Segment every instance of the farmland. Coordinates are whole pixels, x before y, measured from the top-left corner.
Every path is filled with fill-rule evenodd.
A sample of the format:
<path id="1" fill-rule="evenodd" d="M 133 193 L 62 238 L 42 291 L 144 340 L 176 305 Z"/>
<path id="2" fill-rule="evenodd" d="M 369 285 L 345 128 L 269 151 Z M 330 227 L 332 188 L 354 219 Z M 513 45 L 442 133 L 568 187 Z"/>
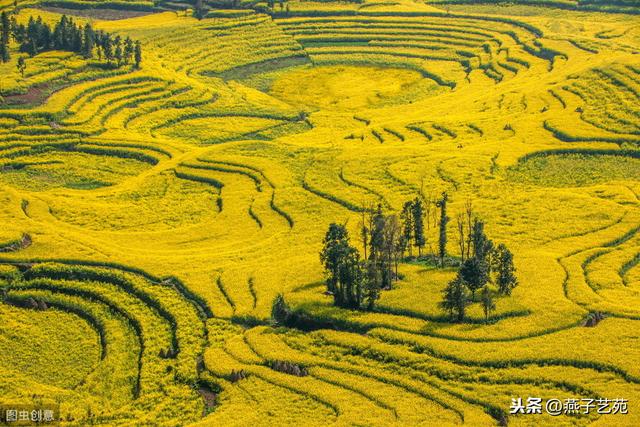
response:
<path id="1" fill-rule="evenodd" d="M 32 17 L 54 26 L 65 12 L 79 25 L 141 44 L 142 65 L 54 49 L 27 56 L 11 38 L 8 62 L 0 62 L 0 382 L 0 404 L 58 405 L 62 425 L 244 425 L 472 425 L 635 426 L 640 424 L 640 25 L 636 0 L 604 1 L 545 0 L 504 5 L 495 2 L 333 1 L 239 2 L 220 8 L 208 1 L 203 19 L 195 19 L 188 3 L 134 1 L 45 3 L 0 1 L 0 7 L 26 26 Z M 445 192 L 448 196 L 448 264 L 440 266 L 429 258 L 404 258 L 392 288 L 382 291 L 373 311 L 334 306 L 318 254 L 330 223 L 343 224 L 360 252 L 361 221 L 369 206 L 379 205 L 385 213 L 399 213 L 408 199 L 424 201 L 425 255 L 438 253 L 440 213 L 433 201 Z M 455 219 L 470 203 L 492 239 L 511 249 L 519 282 L 511 294 L 496 296 L 495 310 L 485 315 L 479 300 L 472 301 L 462 322 L 453 321 L 440 305 L 446 284 L 455 278 L 460 252 Z M 628 399 L 628 414 L 509 414 L 513 397 L 552 399 Z M 272 303 L 278 294 L 304 322 L 283 325 L 272 322 Z"/>

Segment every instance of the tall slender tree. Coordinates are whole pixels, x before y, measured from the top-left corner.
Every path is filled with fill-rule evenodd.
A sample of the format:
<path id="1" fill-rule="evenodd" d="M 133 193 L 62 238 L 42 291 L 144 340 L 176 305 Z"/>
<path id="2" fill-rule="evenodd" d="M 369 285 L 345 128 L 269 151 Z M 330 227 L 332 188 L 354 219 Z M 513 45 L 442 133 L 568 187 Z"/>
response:
<path id="1" fill-rule="evenodd" d="M 398 236 L 401 235 L 398 219 L 396 215 L 390 215 L 385 218 L 383 237 L 383 247 L 384 261 L 381 266 L 384 270 L 383 277 L 383 287 L 387 289 L 391 288 L 393 279 L 397 277 L 397 260 L 396 256 L 397 252 Z M 396 268 L 395 273 L 393 268 L 395 264 Z"/>
<path id="2" fill-rule="evenodd" d="M 14 39 L 18 44 L 22 44 L 26 36 L 26 29 L 24 24 L 19 24 L 16 19 L 15 15 L 10 18 L 12 35 Z"/>
<path id="3" fill-rule="evenodd" d="M 473 209 L 473 205 L 471 199 L 467 199 L 465 203 L 465 213 L 467 226 L 466 229 L 467 240 L 466 245 L 466 258 L 470 257 L 472 234 L 473 221 L 475 217 Z"/>
<path id="4" fill-rule="evenodd" d="M 492 241 L 487 237 L 484 231 L 484 223 L 476 218 L 473 224 L 472 236 L 473 256 L 465 260 L 460 269 L 460 273 L 472 293 L 472 296 L 475 300 L 475 292 L 479 289 L 483 288 L 489 281 L 491 277 L 491 257 L 493 245 Z"/>
<path id="5" fill-rule="evenodd" d="M 350 245 L 348 233 L 344 225 L 332 223 L 329 227 L 323 241 L 323 248 L 319 255 L 327 276 L 327 289 L 333 296 L 335 305 L 350 308 L 360 308 L 363 301 L 363 271 L 358 251 Z"/>
<path id="6" fill-rule="evenodd" d="M 114 40 L 114 58 L 116 62 L 116 63 L 119 67 L 123 62 L 123 49 L 122 42 L 120 36 L 117 36 Z"/>
<path id="7" fill-rule="evenodd" d="M 10 58 L 10 45 L 9 47 L 10 38 L 11 22 L 9 18 L 9 14 L 5 11 L 2 11 L 0 18 L 0 60 L 4 63 L 9 62 Z"/>
<path id="8" fill-rule="evenodd" d="M 362 271 L 361 278 L 361 285 L 358 287 L 361 289 L 362 306 L 367 310 L 372 310 L 376 302 L 380 296 L 381 284 L 382 280 L 380 272 L 376 265 L 373 262 L 365 260 L 361 266 Z"/>
<path id="9" fill-rule="evenodd" d="M 437 203 L 437 205 L 440 209 L 439 234 L 439 252 L 440 264 L 442 268 L 444 265 L 444 259 L 447 254 L 446 250 L 447 242 L 447 225 L 450 219 L 447 215 L 447 208 L 448 196 L 446 192 L 443 192 L 441 199 Z"/>
<path id="10" fill-rule="evenodd" d="M 323 249 L 320 254 L 320 258 L 327 274 L 327 290 L 334 294 L 337 292 L 337 285 L 340 275 L 340 264 L 347 253 L 349 248 L 349 237 L 346 229 L 343 225 L 332 223 L 329 228 L 323 240 Z"/>
<path id="11" fill-rule="evenodd" d="M 125 38 L 124 47 L 124 61 L 126 64 L 130 64 L 133 58 L 135 50 L 135 47 L 133 42 L 130 37 Z"/>
<path id="12" fill-rule="evenodd" d="M 389 217 L 384 215 L 381 204 L 378 204 L 376 211 L 372 216 L 372 221 L 370 237 L 370 244 L 369 261 L 373 262 L 380 273 L 381 281 L 381 287 L 387 289 L 391 288 L 392 276 L 392 255 L 393 251 L 392 244 L 388 239 L 393 239 L 393 236 L 389 237 L 389 230 L 390 226 Z"/>
<path id="13" fill-rule="evenodd" d="M 473 252 L 473 257 L 481 261 L 488 263 L 490 254 L 493 247 L 493 243 L 487 236 L 484 230 L 484 222 L 476 218 L 473 223 L 473 227 L 471 237 Z"/>
<path id="14" fill-rule="evenodd" d="M 363 295 L 362 281 L 362 272 L 359 253 L 356 248 L 349 245 L 341 261 L 339 269 L 339 278 L 337 284 L 337 292 L 334 296 L 336 304 L 344 307 L 356 309 L 361 307 Z"/>
<path id="15" fill-rule="evenodd" d="M 413 202 L 412 207 L 414 244 L 418 248 L 419 256 L 423 255 L 422 254 L 422 250 L 426 243 L 426 240 L 424 230 L 424 210 L 422 201 L 420 198 L 416 197 Z"/>
<path id="16" fill-rule="evenodd" d="M 102 39 L 102 48 L 104 55 L 105 60 L 110 64 L 113 59 L 113 43 L 111 37 L 108 33 L 104 33 Z"/>
<path id="17" fill-rule="evenodd" d="M 139 41 L 136 41 L 134 50 L 135 66 L 136 70 L 141 68 L 142 56 L 142 52 L 141 45 Z"/>
<path id="18" fill-rule="evenodd" d="M 412 244 L 414 229 L 413 220 L 412 201 L 408 201 L 404 203 L 400 216 L 402 223 L 402 231 L 404 239 L 407 243 L 407 246 L 409 250 L 409 256 L 412 257 Z"/>
<path id="19" fill-rule="evenodd" d="M 88 22 L 84 28 L 84 34 L 82 46 L 82 53 L 84 58 L 88 59 L 93 57 L 93 52 L 95 44 L 95 35 L 92 27 Z"/>
<path id="20" fill-rule="evenodd" d="M 381 204 L 378 204 L 377 208 L 372 215 L 370 232 L 369 247 L 370 245 L 369 259 L 376 262 L 381 255 L 382 250 L 383 252 L 384 236 L 385 218 L 383 214 Z"/>
<path id="21" fill-rule="evenodd" d="M 370 241 L 370 236 L 373 225 L 374 206 L 371 204 L 368 205 L 363 202 L 362 207 L 360 223 L 360 236 L 364 253 L 364 259 L 367 260 L 368 258 L 368 252 Z"/>
<path id="22" fill-rule="evenodd" d="M 83 31 L 81 27 L 74 25 L 72 31 L 71 46 L 70 50 L 73 52 L 82 53 L 83 47 Z"/>

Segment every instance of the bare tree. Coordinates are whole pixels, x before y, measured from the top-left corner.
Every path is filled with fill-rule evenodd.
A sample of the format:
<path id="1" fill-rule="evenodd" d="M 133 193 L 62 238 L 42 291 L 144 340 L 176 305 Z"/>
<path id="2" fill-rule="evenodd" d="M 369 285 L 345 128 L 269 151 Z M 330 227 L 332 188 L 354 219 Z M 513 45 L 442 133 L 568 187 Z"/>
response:
<path id="1" fill-rule="evenodd" d="M 426 225 L 427 231 L 429 231 L 431 227 L 431 222 L 432 210 L 433 200 L 432 202 L 433 196 L 431 191 L 427 197 L 422 196 L 425 203 L 424 209 L 426 220 Z"/>
<path id="2" fill-rule="evenodd" d="M 402 258 L 405 252 L 407 244 L 410 244 L 406 240 L 401 228 L 399 228 L 394 245 L 394 258 L 395 276 L 396 280 L 399 280 L 398 267 L 399 262 Z"/>
<path id="3" fill-rule="evenodd" d="M 438 217 L 438 211 L 437 207 L 438 201 L 438 197 L 437 192 L 435 192 L 430 194 L 429 199 L 429 204 L 435 209 L 432 209 L 433 227 L 436 228 L 438 227 L 439 218 Z"/>
<path id="4" fill-rule="evenodd" d="M 364 260 L 368 260 L 367 251 L 368 247 L 372 244 L 371 239 L 375 218 L 374 211 L 375 213 L 375 207 L 372 202 L 366 203 L 363 200 L 362 205 L 362 209 L 360 221 L 359 225 L 360 227 L 360 234 L 361 240 L 363 247 Z"/>
<path id="5" fill-rule="evenodd" d="M 397 280 L 397 251 L 396 247 L 399 235 L 402 234 L 400 225 L 397 216 L 394 214 L 386 217 L 383 233 L 383 249 L 385 261 L 384 265 L 388 268 L 387 272 L 389 279 L 394 276 L 392 269 L 395 264 L 395 276 Z M 386 285 L 390 286 L 392 280 L 389 280 Z"/>
<path id="6" fill-rule="evenodd" d="M 361 215 L 360 231 L 364 253 L 364 259 L 367 260 L 367 251 L 368 241 L 370 229 L 368 226 L 368 222 L 366 216 L 367 210 L 365 207 L 364 203 L 363 203 Z"/>

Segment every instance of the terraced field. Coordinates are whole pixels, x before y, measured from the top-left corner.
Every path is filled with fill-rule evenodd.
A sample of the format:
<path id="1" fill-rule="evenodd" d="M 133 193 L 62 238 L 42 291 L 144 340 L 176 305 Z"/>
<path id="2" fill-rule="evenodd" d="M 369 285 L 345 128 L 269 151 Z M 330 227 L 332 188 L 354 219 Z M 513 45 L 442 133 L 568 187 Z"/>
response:
<path id="1" fill-rule="evenodd" d="M 293 0 L 270 8 L 264 2 L 239 2 L 234 9 L 211 8 L 201 21 L 184 10 L 189 3 L 97 2 L 95 11 L 74 0 L 49 6 L 78 8 L 76 22 L 142 42 L 142 67 L 112 66 L 70 52 L 48 51 L 28 58 L 12 40 L 10 61 L 0 64 L 0 281 L 0 404 L 59 405 L 62 425 L 368 425 L 510 425 L 635 426 L 640 424 L 640 179 L 640 22 L 634 1 L 540 1 L 506 5 L 407 1 L 319 2 Z M 358 249 L 362 214 L 375 203 L 388 213 L 399 213 L 406 201 L 417 198 L 425 203 L 426 254 L 437 253 L 439 212 L 433 202 L 444 192 L 449 196 L 448 252 L 454 262 L 460 256 L 455 219 L 470 202 L 492 239 L 512 249 L 519 283 L 511 295 L 496 298 L 496 309 L 486 317 L 478 300 L 470 305 L 464 322 L 456 323 L 440 307 L 443 289 L 456 273 L 455 267 L 440 268 L 425 260 L 406 259 L 399 264 L 400 280 L 383 292 L 373 312 L 336 308 L 327 294 L 318 254 L 329 223 L 345 224 Z M 629 400 L 627 414 L 510 414 L 512 398 Z M 279 293 L 306 322 L 286 327 L 271 322 L 272 302 Z M 55 23 L 64 9 L 40 9 L 35 1 L 21 3 L 15 20 L 26 24 L 31 16 Z M 16 66 L 22 54 L 27 59 L 24 76 Z M 13 10 L 13 2 L 0 2 L 2 10 Z"/>

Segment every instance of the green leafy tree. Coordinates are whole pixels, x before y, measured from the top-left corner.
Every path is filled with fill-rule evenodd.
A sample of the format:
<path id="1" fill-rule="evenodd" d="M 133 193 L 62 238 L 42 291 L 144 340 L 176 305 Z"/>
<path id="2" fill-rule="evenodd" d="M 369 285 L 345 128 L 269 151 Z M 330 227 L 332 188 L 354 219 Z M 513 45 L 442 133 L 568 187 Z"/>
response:
<path id="1" fill-rule="evenodd" d="M 142 68 L 141 67 L 142 57 L 142 52 L 141 45 L 139 41 L 136 41 L 134 51 L 135 68 L 138 69 Z"/>
<path id="2" fill-rule="evenodd" d="M 133 58 L 135 50 L 135 47 L 133 41 L 128 36 L 125 40 L 124 45 L 124 61 L 126 64 L 130 64 Z"/>
<path id="3" fill-rule="evenodd" d="M 65 34 L 66 30 L 65 25 L 66 27 L 67 20 L 65 15 L 63 15 L 60 21 L 57 22 L 54 28 L 52 35 L 53 48 L 55 49 L 62 50 L 66 49 L 65 42 Z"/>
<path id="4" fill-rule="evenodd" d="M 9 62 L 10 58 L 10 49 L 9 44 L 10 38 L 11 22 L 9 18 L 9 14 L 5 11 L 3 11 L 0 17 L 0 60 L 4 63 Z"/>
<path id="5" fill-rule="evenodd" d="M 109 34 L 104 34 L 102 40 L 102 48 L 104 55 L 105 60 L 110 64 L 113 59 L 113 43 Z"/>
<path id="6" fill-rule="evenodd" d="M 385 289 L 391 289 L 393 280 L 397 277 L 397 265 L 398 261 L 396 257 L 397 251 L 398 239 L 401 234 L 399 222 L 396 215 L 389 215 L 384 218 L 384 224 L 382 252 L 382 257 L 380 265 L 383 277 L 382 286 Z M 395 273 L 393 268 L 395 264 L 396 268 Z"/>
<path id="7" fill-rule="evenodd" d="M 95 44 L 95 34 L 91 25 L 87 23 L 84 28 L 84 34 L 82 48 L 82 54 L 84 58 L 88 59 L 93 57 L 93 52 Z"/>
<path id="8" fill-rule="evenodd" d="M 0 61 L 5 62 L 9 62 L 11 59 L 11 54 L 9 51 L 9 43 L 4 43 L 4 41 L 3 41 L 1 42 L 0 43 Z"/>
<path id="9" fill-rule="evenodd" d="M 340 271 L 338 283 L 338 291 L 335 297 L 335 303 L 341 306 L 354 309 L 360 308 L 362 303 L 362 271 L 360 267 L 360 255 L 356 248 L 349 246 L 340 266 Z"/>
<path id="10" fill-rule="evenodd" d="M 372 217 L 372 229 L 370 237 L 370 251 L 368 260 L 372 262 L 379 271 L 382 280 L 381 287 L 390 290 L 393 278 L 393 257 L 395 240 L 395 236 L 398 231 L 397 217 L 391 216 L 385 216 L 382 211 L 382 207 L 379 203 Z"/>
<path id="11" fill-rule="evenodd" d="M 26 37 L 26 29 L 24 25 L 18 23 L 16 17 L 12 15 L 11 20 L 11 29 L 14 40 L 21 45 Z"/>
<path id="12" fill-rule="evenodd" d="M 98 31 L 95 34 L 95 49 L 98 59 L 98 60 L 102 61 L 103 55 L 103 42 L 102 44 L 103 37 L 102 32 Z"/>
<path id="13" fill-rule="evenodd" d="M 361 261 L 359 251 L 350 245 L 348 233 L 344 225 L 332 223 L 329 228 L 323 240 L 323 248 L 320 254 L 320 259 L 324 267 L 327 278 L 327 289 L 333 296 L 335 305 L 353 309 L 372 309 L 380 294 L 382 269 L 380 270 L 378 262 L 372 259 Z"/>
<path id="14" fill-rule="evenodd" d="M 491 291 L 487 285 L 482 288 L 481 297 L 481 302 L 483 310 L 485 316 L 485 320 L 488 320 L 490 313 L 496 309 L 496 305 L 493 299 Z"/>
<path id="15" fill-rule="evenodd" d="M 199 20 L 203 19 L 205 16 L 207 12 L 203 0 L 196 0 L 194 12 L 194 16 Z"/>
<path id="16" fill-rule="evenodd" d="M 504 244 L 499 244 L 493 253 L 492 260 L 493 267 L 496 272 L 495 282 L 498 287 L 499 292 L 504 295 L 511 295 L 513 289 L 518 285 L 518 281 L 515 275 L 516 271 L 513 262 L 513 255 Z"/>
<path id="17" fill-rule="evenodd" d="M 443 292 L 443 299 L 440 303 L 440 307 L 448 312 L 452 318 L 458 322 L 462 322 L 465 317 L 466 309 L 471 302 L 468 289 L 464 281 L 459 274 L 453 280 L 449 282 Z"/>
<path id="18" fill-rule="evenodd" d="M 370 241 L 369 239 L 370 246 L 369 259 L 375 262 L 380 258 L 383 251 L 384 241 L 385 218 L 382 211 L 382 207 L 379 203 L 376 210 L 373 215 L 371 223 L 372 225 L 370 233 Z"/>
<path id="19" fill-rule="evenodd" d="M 329 228 L 323 240 L 323 248 L 320 254 L 320 259 L 324 267 L 327 274 L 327 291 L 333 294 L 337 293 L 337 283 L 339 279 L 341 265 L 349 250 L 349 236 L 347 230 L 343 225 L 332 223 Z"/>
<path id="20" fill-rule="evenodd" d="M 362 273 L 360 267 L 360 259 L 358 251 L 350 245 L 348 232 L 344 226 L 335 223 L 330 225 L 323 241 L 323 249 L 320 254 L 320 258 L 325 268 L 327 275 L 327 290 L 333 294 L 335 305 L 351 308 L 359 308 L 362 301 Z"/>
<path id="21" fill-rule="evenodd" d="M 473 248 L 473 252 L 472 257 L 466 259 L 462 264 L 460 268 L 460 272 L 472 293 L 473 298 L 475 299 L 475 292 L 479 289 L 483 288 L 491 279 L 491 258 L 493 246 L 493 242 L 487 237 L 484 231 L 484 223 L 476 218 L 473 223 L 473 227 L 471 233 L 471 241 Z"/>
<path id="22" fill-rule="evenodd" d="M 115 45 L 114 54 L 114 58 L 118 67 L 119 66 L 123 63 L 123 48 L 122 44 L 121 39 L 118 35 L 114 41 L 114 47 Z"/>
<path id="23" fill-rule="evenodd" d="M 380 272 L 376 265 L 370 261 L 364 261 L 361 267 L 362 271 L 360 288 L 362 289 L 362 304 L 365 309 L 370 310 L 374 309 L 375 302 L 379 299 L 382 279 Z"/>
<path id="24" fill-rule="evenodd" d="M 75 24 L 72 31 L 72 39 L 70 51 L 78 53 L 82 53 L 83 47 L 83 31 L 80 27 L 76 27 Z"/>
<path id="25" fill-rule="evenodd" d="M 471 234 L 471 238 L 473 249 L 473 257 L 477 259 L 482 261 L 489 262 L 489 258 L 491 254 L 493 247 L 493 243 L 486 235 L 484 229 L 484 222 L 476 218 L 473 223 L 473 228 Z"/>
<path id="26" fill-rule="evenodd" d="M 27 24 L 26 29 L 26 37 L 25 41 L 21 45 L 20 50 L 27 53 L 31 56 L 35 56 L 38 52 L 37 40 L 36 39 L 39 34 L 39 30 L 38 25 L 35 19 L 31 16 Z"/>
<path id="27" fill-rule="evenodd" d="M 274 324 L 282 325 L 286 325 L 291 313 L 291 309 L 290 308 L 285 300 L 283 295 L 279 293 L 274 299 L 272 304 L 271 315 L 271 319 Z"/>
<path id="28" fill-rule="evenodd" d="M 13 37 L 20 46 L 20 51 L 33 56 L 41 52 L 53 50 L 62 50 L 80 54 L 87 59 L 92 58 L 95 50 L 100 61 L 104 58 L 110 63 L 116 56 L 120 64 L 124 55 L 119 36 L 114 44 L 110 34 L 103 31 L 94 31 L 90 24 L 81 25 L 74 22 L 72 18 L 63 15 L 55 25 L 53 31 L 48 23 L 44 22 L 41 17 L 36 18 L 30 17 L 27 25 L 20 24 L 14 19 L 10 20 Z"/>
<path id="29" fill-rule="evenodd" d="M 469 289 L 472 293 L 472 299 L 475 299 L 475 292 L 487 284 L 489 280 L 488 264 L 475 258 L 469 258 L 464 262 L 460 268 L 459 273 Z"/>

